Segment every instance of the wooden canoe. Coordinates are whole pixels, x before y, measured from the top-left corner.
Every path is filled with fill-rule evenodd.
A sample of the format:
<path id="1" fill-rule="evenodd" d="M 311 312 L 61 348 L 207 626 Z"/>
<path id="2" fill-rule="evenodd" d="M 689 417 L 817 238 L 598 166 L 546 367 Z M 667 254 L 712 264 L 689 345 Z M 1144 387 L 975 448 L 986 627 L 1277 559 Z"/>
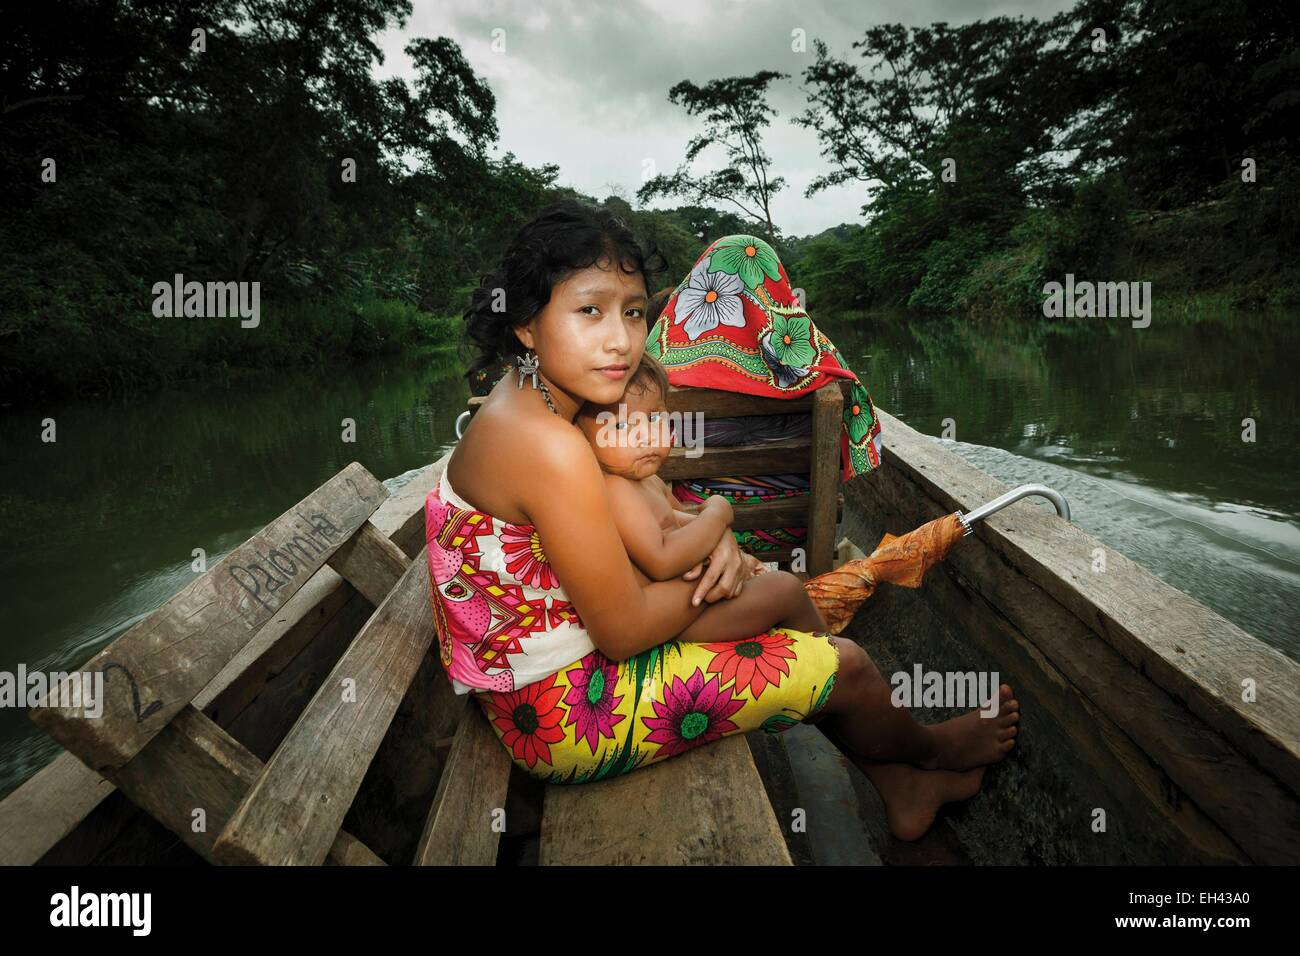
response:
<path id="1" fill-rule="evenodd" d="M 973 861 L 995 863 L 1300 863 L 1300 666 L 1039 505 L 1022 501 L 984 521 L 917 590 L 882 588 L 847 629 L 887 674 L 919 663 L 932 670 L 995 670 L 1015 688 L 1024 710 L 1015 754 L 988 774 L 982 794 L 945 819 Z M 760 732 L 727 739 L 618 779 L 575 787 L 543 786 L 514 769 L 479 713 L 448 692 L 433 645 L 411 670 L 371 754 L 350 757 L 346 816 L 327 819 L 308 835 L 320 851 L 306 862 L 393 864 L 738 863 L 786 865 L 809 860 L 775 811 L 792 782 L 771 737 Z M 221 837 L 196 842 L 179 822 L 146 811 L 82 760 L 66 751 L 0 803 L 0 864 L 143 864 L 234 861 L 305 862 L 258 840 L 284 823 L 259 816 L 295 758 L 303 761 L 322 687 L 398 600 L 399 586 L 372 584 L 351 559 L 320 568 L 202 689 L 168 729 L 224 758 Z M 897 534 L 957 508 L 968 510 L 1007 489 L 935 442 L 882 412 L 886 453 L 883 467 L 844 486 L 840 534 L 869 552 L 885 531 Z M 368 518 L 413 568 L 423 561 L 423 501 L 446 465 L 448 455 L 406 479 Z M 119 755 L 113 775 L 148 807 L 167 769 L 158 765 L 158 745 L 143 741 Z M 148 757 L 150 774 L 130 772 Z"/>

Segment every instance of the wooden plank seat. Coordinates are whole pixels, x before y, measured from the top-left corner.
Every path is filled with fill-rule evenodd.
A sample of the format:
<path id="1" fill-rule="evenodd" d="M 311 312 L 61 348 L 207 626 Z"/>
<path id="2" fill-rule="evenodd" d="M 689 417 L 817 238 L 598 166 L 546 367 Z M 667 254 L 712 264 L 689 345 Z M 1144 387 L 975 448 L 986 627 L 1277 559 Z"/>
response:
<path id="1" fill-rule="evenodd" d="M 835 531 L 843 509 L 843 497 L 840 493 L 840 423 L 849 387 L 848 381 L 838 381 L 799 399 L 774 399 L 709 389 L 671 387 L 667 402 L 669 411 L 723 417 L 808 413 L 813 418 L 809 437 L 738 446 L 704 447 L 692 458 L 686 448 L 674 447 L 659 474 L 666 481 L 713 477 L 719 475 L 758 475 L 808 472 L 810 485 L 807 495 L 781 500 L 745 505 L 735 508 L 735 530 L 780 527 L 807 527 L 803 562 L 795 560 L 798 547 L 755 554 L 808 578 L 832 569 Z"/>
<path id="2" fill-rule="evenodd" d="M 461 709 L 462 716 L 419 843 L 414 861 L 415 865 L 494 865 L 497 859 L 512 762 L 477 704 L 466 698 Z"/>
<path id="3" fill-rule="evenodd" d="M 62 695 L 31 711 L 31 718 L 74 755 L 209 862 L 221 862 L 216 836 L 246 815 L 249 797 L 260 792 L 269 767 L 194 705 L 197 698 L 314 575 L 328 564 L 371 600 L 382 600 L 411 563 L 404 552 L 369 521 L 388 494 L 383 485 L 355 461 L 89 660 L 78 672 L 103 677 L 102 713 L 92 719 L 81 700 Z M 326 835 L 318 862 L 382 863 L 363 843 L 336 827 Z M 295 799 L 307 803 L 329 798 L 304 787 Z"/>
<path id="4" fill-rule="evenodd" d="M 735 735 L 617 778 L 579 785 L 545 785 L 538 860 L 544 865 L 668 865 L 713 864 L 792 865 L 785 839 L 744 735 Z M 802 399 L 778 400 L 708 389 L 672 387 L 668 410 L 729 417 L 805 413 L 814 417 L 811 436 L 779 442 L 703 450 L 697 457 L 687 457 L 684 448 L 675 448 L 659 474 L 667 481 L 728 473 L 761 474 L 809 471 L 810 494 L 797 498 L 736 508 L 736 528 L 807 526 L 805 575 L 831 569 L 834 557 L 834 535 L 844 499 L 839 493 L 839 425 L 846 389 L 828 386 Z M 417 852 L 416 863 L 492 864 L 496 860 L 501 827 L 489 824 L 504 805 L 512 764 L 477 705 L 467 706 Z M 789 550 L 762 558 L 788 565 L 794 556 Z M 471 398 L 468 407 L 474 413 L 485 399 Z"/>
<path id="5" fill-rule="evenodd" d="M 215 856 L 225 863 L 317 865 L 325 861 L 369 766 L 434 637 L 427 561 L 419 557 L 408 566 L 341 658 L 228 821 L 213 847 Z M 406 563 L 394 557 L 393 573 Z"/>
<path id="6" fill-rule="evenodd" d="M 268 758 L 375 606 L 329 566 L 319 569 L 193 699 L 193 706 L 259 756 L 258 765 Z M 141 829 L 138 811 L 117 787 L 65 749 L 0 803 L 0 865 L 62 864 L 85 865 L 106 852 L 114 864 L 148 862 L 161 846 L 165 829 L 131 852 L 118 839 Z M 400 745 L 381 747 L 370 773 L 385 779 L 381 794 L 362 790 L 364 820 L 367 842 L 381 840 L 385 859 L 400 860 L 404 855 L 392 844 L 405 835 L 400 814 L 404 804 L 422 805 L 436 785 L 442 751 L 426 749 L 422 738 L 450 734 L 456 725 L 436 705 L 437 680 L 415 684 L 427 695 L 409 694 L 393 731 Z M 411 559 L 424 547 L 423 499 L 440 476 L 448 455 L 406 477 L 368 519 Z M 435 654 L 431 670 L 441 672 Z"/>

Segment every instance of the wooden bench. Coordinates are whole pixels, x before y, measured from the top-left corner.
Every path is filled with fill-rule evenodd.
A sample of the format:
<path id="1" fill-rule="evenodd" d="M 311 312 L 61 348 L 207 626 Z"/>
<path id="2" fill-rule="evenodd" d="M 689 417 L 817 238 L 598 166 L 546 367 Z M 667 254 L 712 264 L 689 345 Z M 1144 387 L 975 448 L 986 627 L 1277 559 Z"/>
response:
<path id="1" fill-rule="evenodd" d="M 407 626 L 421 605 L 427 613 L 427 569 L 423 561 L 414 562 L 369 520 L 389 492 L 355 461 L 85 663 L 80 671 L 103 677 L 102 715 L 92 719 L 65 697 L 33 709 L 30 717 L 87 766 L 106 779 L 208 861 L 383 863 L 377 855 L 339 826 L 360 781 L 433 633 L 431 627 Z M 265 764 L 196 706 L 194 700 L 320 569 L 327 564 L 379 607 L 314 698 L 290 734 Z M 343 681 L 355 681 L 355 694 L 339 691 Z"/>
<path id="2" fill-rule="evenodd" d="M 624 864 L 680 865 L 687 864 L 791 865 L 786 842 L 745 738 L 738 734 L 617 778 L 578 785 L 545 785 L 541 818 L 539 862 L 544 865 Z M 808 527 L 806 573 L 816 574 L 833 566 L 835 529 L 843 499 L 839 492 L 839 425 L 845 396 L 843 388 L 824 388 L 799 400 L 768 399 L 715 390 L 672 387 L 668 410 L 723 417 L 807 413 L 813 417 L 811 435 L 775 443 L 704 449 L 698 457 L 687 457 L 685 449 L 675 448 L 659 473 L 666 480 L 734 474 L 810 473 L 810 494 L 794 499 L 736 508 L 736 528 Z M 465 711 L 421 839 L 416 862 L 422 864 L 490 864 L 496 861 L 500 834 L 491 824 L 507 801 L 512 765 L 477 704 Z M 762 557 L 788 565 L 794 556 L 790 550 Z M 468 409 L 474 413 L 485 399 L 471 398 Z"/>
<path id="3" fill-rule="evenodd" d="M 734 509 L 734 529 L 806 527 L 803 562 L 795 560 L 797 547 L 756 554 L 806 578 L 829 571 L 833 567 L 835 531 L 843 511 L 843 495 L 839 492 L 841 419 L 850 384 L 840 380 L 799 399 L 773 399 L 710 389 L 671 387 L 667 402 L 670 412 L 697 413 L 716 418 L 808 414 L 812 420 L 809 436 L 757 444 L 703 448 L 696 457 L 689 457 L 685 448 L 675 447 L 659 473 L 665 481 L 706 478 L 722 475 L 756 475 L 808 473 L 810 486 L 808 494 L 775 501 L 743 505 Z"/>

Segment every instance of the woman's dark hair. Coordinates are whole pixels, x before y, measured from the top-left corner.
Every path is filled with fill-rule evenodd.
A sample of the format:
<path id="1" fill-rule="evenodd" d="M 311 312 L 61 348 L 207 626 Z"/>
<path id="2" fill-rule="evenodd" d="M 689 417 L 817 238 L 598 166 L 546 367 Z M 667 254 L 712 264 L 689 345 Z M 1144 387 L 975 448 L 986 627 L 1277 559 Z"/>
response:
<path id="1" fill-rule="evenodd" d="M 549 303 L 554 285 L 574 273 L 607 258 L 628 274 L 641 274 L 649 294 L 653 276 L 666 270 L 666 260 L 651 246 L 644 248 L 624 221 L 609 209 L 574 200 L 561 200 L 543 210 L 517 232 L 497 269 L 482 278 L 464 315 L 467 342 L 478 351 L 466 372 L 473 394 L 483 394 L 499 377 L 503 368 L 512 365 L 525 351 L 512 329 L 527 322 Z"/>

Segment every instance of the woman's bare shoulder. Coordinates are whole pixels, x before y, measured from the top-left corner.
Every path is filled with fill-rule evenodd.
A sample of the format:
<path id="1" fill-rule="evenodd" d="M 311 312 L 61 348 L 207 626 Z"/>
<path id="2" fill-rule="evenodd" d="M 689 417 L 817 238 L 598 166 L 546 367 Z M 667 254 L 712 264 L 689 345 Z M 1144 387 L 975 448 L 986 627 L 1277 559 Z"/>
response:
<path id="1" fill-rule="evenodd" d="M 599 467 L 583 433 L 576 426 L 553 415 L 518 414 L 507 402 L 487 401 L 480 407 L 447 465 L 456 488 L 472 505 L 510 521 L 529 521 L 543 494 L 553 495 L 555 489 L 572 487 L 594 478 L 599 481 Z"/>

